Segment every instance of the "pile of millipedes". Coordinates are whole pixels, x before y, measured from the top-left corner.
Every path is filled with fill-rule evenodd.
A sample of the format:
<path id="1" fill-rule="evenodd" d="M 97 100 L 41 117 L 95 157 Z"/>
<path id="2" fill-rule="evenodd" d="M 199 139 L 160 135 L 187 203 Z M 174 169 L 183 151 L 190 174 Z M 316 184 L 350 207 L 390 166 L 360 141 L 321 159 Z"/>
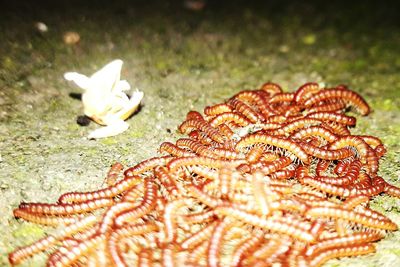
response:
<path id="1" fill-rule="evenodd" d="M 146 160 L 122 172 L 123 166 L 117 163 L 111 169 L 107 178 L 108 187 L 93 192 L 72 192 L 63 194 L 55 204 L 23 203 L 14 212 L 15 217 L 40 224 L 58 227 L 56 232 L 28 246 L 17 249 L 9 255 L 10 264 L 17 264 L 42 251 L 49 251 L 48 266 L 268 266 L 276 263 L 280 266 L 319 266 L 332 258 L 361 255 L 375 252 L 374 242 L 385 237 L 385 232 L 397 230 L 397 225 L 385 216 L 369 208 L 369 201 L 381 192 L 400 198 L 400 189 L 388 183 L 378 175 L 379 159 L 387 152 L 380 139 L 372 136 L 351 134 L 348 128 L 356 126 L 356 118 L 344 114 L 350 109 L 366 116 L 370 111 L 369 105 L 358 94 L 343 86 L 326 89 L 315 83 L 307 83 L 293 93 L 283 93 L 278 84 L 266 83 L 260 89 L 241 91 L 225 102 L 204 108 L 204 114 L 194 111 L 189 112 L 186 119 L 179 127 L 180 132 L 189 134 L 173 143 L 163 142 L 160 147 L 161 156 Z"/>

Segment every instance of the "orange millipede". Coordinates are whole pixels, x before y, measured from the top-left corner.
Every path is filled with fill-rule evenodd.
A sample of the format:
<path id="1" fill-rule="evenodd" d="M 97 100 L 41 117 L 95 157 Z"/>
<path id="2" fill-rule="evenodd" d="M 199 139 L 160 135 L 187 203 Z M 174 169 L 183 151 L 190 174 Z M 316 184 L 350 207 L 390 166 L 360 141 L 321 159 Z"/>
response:
<path id="1" fill-rule="evenodd" d="M 177 237 L 176 222 L 177 218 L 176 220 L 177 215 L 179 215 L 178 210 L 182 209 L 182 207 L 186 206 L 190 206 L 191 202 L 188 198 L 185 198 L 181 199 L 177 199 L 173 200 L 167 204 L 166 204 L 162 217 L 164 225 L 164 237 L 162 241 L 163 243 L 168 244 L 176 241 Z"/>
<path id="2" fill-rule="evenodd" d="M 123 165 L 121 163 L 117 162 L 111 166 L 111 167 L 105 179 L 106 184 L 110 186 L 114 185 L 117 182 L 118 176 L 122 170 L 123 169 Z"/>
<path id="3" fill-rule="evenodd" d="M 367 164 L 367 169 L 369 173 L 369 174 L 373 175 L 377 173 L 379 168 L 379 159 L 380 159 L 376 153 L 373 149 L 369 147 L 368 149 L 367 156 L 367 160 L 366 158 Z"/>
<path id="4" fill-rule="evenodd" d="M 244 116 L 238 113 L 230 112 L 225 112 L 227 113 L 223 113 L 216 116 L 210 121 L 210 125 L 213 127 L 216 127 L 224 123 L 228 122 L 232 122 L 236 124 L 241 127 L 243 127 L 248 125 L 252 122 Z"/>
<path id="5" fill-rule="evenodd" d="M 319 176 L 323 176 L 325 171 L 329 168 L 330 162 L 331 161 L 324 160 L 320 160 L 322 159 L 318 160 L 315 170 L 316 175 Z"/>
<path id="6" fill-rule="evenodd" d="M 127 201 L 120 202 L 109 208 L 105 213 L 102 220 L 98 230 L 99 233 L 104 234 L 113 226 L 115 221 L 118 219 L 119 224 L 122 224 L 125 218 L 130 219 L 135 216 L 139 217 L 144 214 L 148 212 L 151 208 L 155 206 L 157 197 L 156 187 L 152 178 L 146 178 L 144 181 L 145 186 L 144 195 L 141 205 L 135 205 L 134 203 Z M 120 217 L 121 214 L 128 211 L 124 216 Z M 128 193 L 124 196 L 129 196 L 129 191 Z M 136 192 L 133 193 L 136 195 Z"/>
<path id="7" fill-rule="evenodd" d="M 217 126 L 217 128 L 222 134 L 228 138 L 233 138 L 231 137 L 235 134 L 234 133 L 230 126 L 227 126 L 234 123 L 229 121 L 228 121 L 225 123 L 223 123 Z M 225 141 L 223 145 L 224 146 L 230 141 Z"/>
<path id="8" fill-rule="evenodd" d="M 358 178 L 360 170 L 361 170 L 362 166 L 361 162 L 357 160 L 356 160 L 351 163 L 346 172 L 338 177 L 316 177 L 316 179 L 335 185 L 347 185 L 351 184 Z"/>
<path id="9" fill-rule="evenodd" d="M 118 182 L 113 186 L 95 191 L 89 192 L 73 192 L 65 193 L 59 197 L 58 202 L 63 204 L 70 203 L 80 203 L 91 200 L 106 198 L 111 198 L 116 196 L 124 192 L 129 190 L 142 182 L 140 176 L 129 176 Z"/>
<path id="10" fill-rule="evenodd" d="M 244 116 L 252 123 L 255 123 L 260 122 L 264 120 L 264 117 L 259 113 L 251 108 L 250 106 L 243 102 L 238 99 L 231 99 L 228 103 L 234 107 L 235 111 Z"/>
<path id="11" fill-rule="evenodd" d="M 232 267 L 239 266 L 242 259 L 246 254 L 250 254 L 253 250 L 255 250 L 260 243 L 261 243 L 263 238 L 265 234 L 263 231 L 253 231 L 256 233 L 250 237 L 246 239 L 239 245 L 237 247 L 233 253 L 232 258 L 230 265 Z"/>
<path id="12" fill-rule="evenodd" d="M 196 154 L 181 148 L 176 145 L 169 142 L 164 142 L 160 145 L 159 152 L 161 153 L 166 152 L 172 156 L 177 157 L 193 156 Z"/>
<path id="13" fill-rule="evenodd" d="M 259 134 L 251 134 L 241 139 L 237 144 L 235 148 L 236 150 L 240 150 L 246 147 L 259 143 L 273 146 L 285 149 L 286 150 L 294 155 L 304 163 L 309 163 L 309 159 L 307 153 L 303 149 L 303 148 L 296 143 L 290 140 L 265 134 Z"/>
<path id="14" fill-rule="evenodd" d="M 46 250 L 64 238 L 64 237 L 72 235 L 77 232 L 81 231 L 90 226 L 94 224 L 96 220 L 96 216 L 89 216 L 78 221 L 74 224 L 69 225 L 64 228 L 56 235 L 50 235 L 39 240 L 27 246 L 21 247 L 9 254 L 9 260 L 12 265 L 16 265 L 20 263 L 27 258 L 32 256 L 35 254 Z"/>
<path id="15" fill-rule="evenodd" d="M 184 215 L 184 219 L 186 223 L 191 224 L 198 223 L 202 223 L 214 221 L 215 217 L 215 215 L 214 210 L 204 210 L 204 211 L 196 213 L 192 213 L 190 214 Z"/>
<path id="16" fill-rule="evenodd" d="M 312 112 L 314 113 L 309 113 L 305 116 L 308 118 L 312 118 L 317 119 L 324 121 L 329 121 L 338 123 L 343 125 L 354 126 L 356 123 L 356 118 L 351 116 L 343 115 L 345 114 L 340 114 L 333 112 Z"/>
<path id="17" fill-rule="evenodd" d="M 288 179 L 294 177 L 295 173 L 295 170 L 279 170 L 281 171 L 277 171 L 270 175 L 271 180 L 272 179 L 281 180 Z"/>
<path id="18" fill-rule="evenodd" d="M 193 151 L 192 156 L 201 155 L 201 156 L 205 156 L 209 155 L 209 156 L 213 157 L 212 153 L 209 148 L 208 146 L 204 145 L 199 142 L 198 141 L 187 138 L 181 138 L 176 141 L 176 145 L 179 147 L 185 147 Z"/>
<path id="19" fill-rule="evenodd" d="M 264 149 L 262 146 L 257 146 L 255 145 L 247 152 L 245 157 L 248 162 L 251 163 L 256 163 L 261 157 L 263 155 Z"/>
<path id="20" fill-rule="evenodd" d="M 307 108 L 313 105 L 322 101 L 336 98 L 346 102 L 356 109 L 361 115 L 369 115 L 370 109 L 368 105 L 365 101 L 360 95 L 353 91 L 340 89 L 328 89 L 322 90 L 309 98 L 304 103 Z"/>
<path id="21" fill-rule="evenodd" d="M 383 146 L 385 145 L 378 145 L 374 150 L 377 156 L 380 158 L 385 155 L 387 151 L 385 147 Z"/>
<path id="22" fill-rule="evenodd" d="M 226 160 L 243 159 L 244 159 L 244 156 L 240 153 L 239 152 L 228 149 L 220 148 L 214 148 L 211 152 L 215 157 Z"/>
<path id="23" fill-rule="evenodd" d="M 276 236 L 271 238 L 266 238 L 266 242 L 253 252 L 253 256 L 248 258 L 243 261 L 248 266 L 257 266 L 257 264 L 258 263 L 262 263 L 258 265 L 259 266 L 265 266 L 265 265 L 269 266 L 276 262 L 279 257 L 283 254 L 287 252 L 290 247 L 291 242 L 285 238 L 280 237 L 279 240 Z"/>
<path id="24" fill-rule="evenodd" d="M 204 109 L 204 114 L 206 114 L 208 116 L 213 116 L 221 114 L 227 112 L 231 112 L 233 111 L 231 106 L 230 105 L 225 103 L 220 103 L 222 104 L 217 104 L 212 106 L 208 106 L 205 108 Z"/>
<path id="25" fill-rule="evenodd" d="M 103 242 L 104 242 L 105 235 L 96 235 L 96 236 L 79 243 L 78 245 L 74 246 L 63 254 L 58 257 L 57 258 L 57 254 L 53 254 L 49 259 L 47 263 L 47 266 L 52 267 L 67 266 L 72 265 L 77 261 L 80 256 L 84 256 L 87 254 L 97 246 Z"/>
<path id="26" fill-rule="evenodd" d="M 370 216 L 362 212 L 344 209 L 339 207 L 320 207 L 316 206 L 309 209 L 306 213 L 309 216 L 318 218 L 323 217 L 327 217 L 346 220 L 351 222 L 358 223 L 371 228 L 386 230 L 397 230 L 397 225 L 387 218 L 381 215 L 376 218 L 374 216 Z"/>
<path id="27" fill-rule="evenodd" d="M 153 260 L 153 253 L 151 249 L 144 249 L 144 248 L 140 250 L 138 254 L 138 267 L 148 267 L 153 266 L 154 261 Z"/>
<path id="28" fill-rule="evenodd" d="M 263 123 L 265 124 L 270 123 L 283 123 L 287 121 L 287 117 L 283 115 L 273 115 L 268 117 L 267 117 Z"/>
<path id="29" fill-rule="evenodd" d="M 301 142 L 300 145 L 303 150 L 304 151 L 309 155 L 316 158 L 326 160 L 341 160 L 354 156 L 354 152 L 350 149 L 346 147 L 344 147 L 337 149 L 326 149 L 314 146 L 310 144 L 305 142 Z"/>
<path id="30" fill-rule="evenodd" d="M 335 196 L 346 197 L 350 196 L 350 189 L 346 186 L 341 186 L 333 185 L 329 183 L 322 181 L 317 180 L 308 176 L 306 176 L 302 178 L 297 177 L 302 184 L 308 185 L 324 192 Z"/>
<path id="31" fill-rule="evenodd" d="M 228 195 L 231 189 L 231 180 L 235 178 L 231 176 L 238 176 L 233 174 L 233 170 L 227 166 L 223 166 L 219 171 L 218 175 L 219 187 L 219 191 L 221 195 L 221 197 L 226 198 Z"/>
<path id="32" fill-rule="evenodd" d="M 207 252 L 207 262 L 209 267 L 216 267 L 220 266 L 220 258 L 219 260 L 220 248 L 222 247 L 221 243 L 223 242 L 224 233 L 225 234 L 235 222 L 229 221 L 229 220 L 225 218 L 220 221 L 213 229 L 213 231 L 211 235 Z"/>
<path id="33" fill-rule="evenodd" d="M 195 120 L 191 119 L 193 120 L 187 120 L 182 123 L 178 128 L 181 133 L 187 133 L 191 131 L 192 130 L 199 130 L 203 132 L 209 136 L 212 139 L 217 142 L 222 143 L 224 142 L 225 138 L 220 134 L 218 130 L 214 128 L 208 123 L 204 121 L 199 120 Z"/>
<path id="34" fill-rule="evenodd" d="M 171 172 L 173 172 L 182 167 L 192 166 L 193 165 L 203 165 L 212 168 L 220 168 L 225 165 L 236 166 L 242 163 L 244 163 L 244 160 L 238 160 L 234 161 L 232 160 L 228 161 L 224 160 L 220 160 L 208 157 L 200 156 L 193 156 L 195 157 L 178 158 L 171 161 L 167 164 L 167 166 Z"/>
<path id="35" fill-rule="evenodd" d="M 389 195 L 393 196 L 398 197 L 400 198 L 400 188 L 393 185 L 391 185 L 387 183 L 386 182 L 384 189 L 385 192 Z"/>
<path id="36" fill-rule="evenodd" d="M 307 113 L 322 112 L 339 112 L 343 111 L 346 107 L 347 103 L 339 99 L 333 99 L 335 100 L 325 101 L 327 102 L 321 105 L 315 106 L 314 106 L 308 109 L 307 108 Z"/>
<path id="37" fill-rule="evenodd" d="M 317 254 L 312 257 L 309 261 L 307 266 L 314 267 L 318 267 L 320 266 L 330 259 L 341 257 L 350 256 L 363 255 L 375 252 L 375 248 L 373 244 L 362 244 L 358 245 L 351 245 L 345 246 L 347 245 L 335 247 L 324 250 Z"/>
<path id="38" fill-rule="evenodd" d="M 305 242 L 311 242 L 315 240 L 315 237 L 305 230 L 300 228 L 296 225 L 292 225 L 289 221 L 285 222 L 277 222 L 272 219 L 268 220 L 258 216 L 235 208 L 223 206 L 216 207 L 216 213 L 224 216 L 228 216 L 239 220 L 246 223 L 268 230 L 288 235 Z"/>
<path id="39" fill-rule="evenodd" d="M 216 222 L 211 222 L 210 224 L 188 237 L 180 243 L 180 246 L 184 249 L 191 249 L 195 247 L 204 241 L 210 238 L 215 227 Z"/>
<path id="40" fill-rule="evenodd" d="M 339 123 L 334 122 L 330 122 L 326 121 L 320 126 L 328 128 L 330 130 L 335 134 L 339 136 L 346 136 L 350 135 L 350 131 L 347 127 L 346 125 L 343 125 Z"/>
<path id="41" fill-rule="evenodd" d="M 164 156 L 162 157 L 154 157 L 143 161 L 133 167 L 127 169 L 124 173 L 125 176 L 132 176 L 141 174 L 149 170 L 151 170 L 155 167 L 159 165 L 163 166 L 173 159 L 173 157 L 169 156 Z"/>
<path id="42" fill-rule="evenodd" d="M 237 99 L 241 100 L 250 104 L 250 106 L 254 105 L 257 109 L 264 117 L 268 117 L 269 115 L 274 114 L 267 104 L 264 98 L 260 96 L 260 94 L 255 91 L 245 90 L 247 91 L 242 91 L 231 98 L 232 99 Z"/>
<path id="43" fill-rule="evenodd" d="M 129 266 L 122 257 L 121 253 L 118 248 L 118 242 L 124 238 L 129 236 L 140 235 L 157 230 L 159 228 L 154 224 L 148 223 L 146 224 L 126 225 L 113 231 L 110 236 L 106 236 L 106 244 L 108 251 L 108 255 L 110 253 L 113 266 Z"/>
<path id="44" fill-rule="evenodd" d="M 374 149 L 379 146 L 383 146 L 383 145 L 382 141 L 378 138 L 374 136 L 366 135 L 358 135 L 358 137 L 362 138 L 364 141 Z"/>
<path id="45" fill-rule="evenodd" d="M 278 84 L 270 82 L 266 82 L 268 83 L 264 83 L 260 88 L 260 90 L 262 90 L 268 93 L 269 93 L 270 96 L 272 96 L 274 95 L 282 92 L 282 88 Z"/>
<path id="46" fill-rule="evenodd" d="M 337 136 L 334 134 L 329 130 L 323 127 L 319 126 L 310 126 L 312 127 L 303 128 L 298 131 L 292 135 L 291 134 L 291 138 L 298 139 L 304 139 L 312 136 L 316 136 L 320 137 L 326 141 L 330 143 L 337 140 Z"/>
<path id="47" fill-rule="evenodd" d="M 270 104 L 280 102 L 292 102 L 294 99 L 294 94 L 292 93 L 278 93 L 271 97 L 268 102 Z"/>
<path id="48" fill-rule="evenodd" d="M 257 210 L 259 210 L 259 214 L 265 216 L 269 214 L 271 210 L 270 207 L 270 203 L 268 195 L 270 195 L 271 191 L 269 188 L 263 185 L 263 176 L 261 172 L 258 171 L 251 175 L 252 179 L 251 180 L 253 195 L 255 202 L 257 206 Z"/>
<path id="49" fill-rule="evenodd" d="M 163 166 L 157 166 L 154 170 L 154 174 L 155 176 L 165 188 L 166 189 L 168 193 L 169 199 L 171 199 L 175 198 L 181 193 L 177 182 L 174 177 L 169 173 L 167 168 Z"/>
<path id="50" fill-rule="evenodd" d="M 355 185 L 351 192 L 351 195 L 355 195 L 353 196 L 359 195 L 374 196 L 379 194 L 385 191 L 386 180 L 385 182 L 381 177 L 377 176 L 375 177 L 374 177 L 372 181 L 372 185 L 369 185 L 368 182 L 366 187 L 357 187 L 357 185 Z"/>
<path id="51" fill-rule="evenodd" d="M 189 111 L 186 116 L 186 120 L 194 120 L 203 121 L 204 119 L 201 113 L 197 111 Z"/>
<path id="52" fill-rule="evenodd" d="M 145 184 L 145 192 L 143 198 L 143 199 L 139 205 L 123 211 L 115 218 L 115 224 L 119 226 L 120 226 L 128 222 L 134 221 L 136 219 L 140 218 L 145 215 L 147 214 L 154 209 L 156 205 L 157 195 L 157 188 L 155 184 L 149 179 L 148 178 L 149 182 Z"/>
<path id="53" fill-rule="evenodd" d="M 217 142 L 216 142 L 209 137 L 204 133 L 200 131 L 196 130 L 192 131 L 188 134 L 189 139 L 190 138 L 196 140 L 205 145 L 210 145 L 214 147 L 220 147 L 223 145 Z"/>
<path id="54" fill-rule="evenodd" d="M 335 174 L 339 175 L 345 172 L 349 166 L 351 161 L 345 160 L 340 160 L 342 161 L 338 161 L 333 171 L 334 171 Z"/>
<path id="55" fill-rule="evenodd" d="M 346 147 L 350 147 L 354 149 L 356 151 L 356 155 L 358 156 L 363 164 L 367 163 L 367 159 L 369 147 L 368 145 L 363 139 L 356 136 L 343 136 L 341 137 L 340 137 L 335 141 L 331 143 L 328 147 L 328 149 L 336 150 L 342 148 Z"/>
<path id="56" fill-rule="evenodd" d="M 294 96 L 293 100 L 297 103 L 303 103 L 307 98 L 320 91 L 321 90 L 318 83 L 311 82 L 303 85 L 298 88 L 295 93 Z"/>
<path id="57" fill-rule="evenodd" d="M 319 125 L 323 123 L 323 121 L 317 119 L 311 118 L 301 118 L 292 121 L 277 129 L 273 131 L 270 132 L 277 135 L 289 135 L 294 132 L 307 127 L 312 126 Z"/>
<path id="58" fill-rule="evenodd" d="M 19 209 L 32 214 L 50 215 L 65 216 L 71 214 L 76 214 L 92 212 L 96 210 L 101 208 L 108 207 L 114 204 L 114 200 L 107 198 L 100 198 L 98 199 L 87 200 L 82 202 L 76 203 L 61 203 L 57 204 L 37 203 L 20 203 Z"/>

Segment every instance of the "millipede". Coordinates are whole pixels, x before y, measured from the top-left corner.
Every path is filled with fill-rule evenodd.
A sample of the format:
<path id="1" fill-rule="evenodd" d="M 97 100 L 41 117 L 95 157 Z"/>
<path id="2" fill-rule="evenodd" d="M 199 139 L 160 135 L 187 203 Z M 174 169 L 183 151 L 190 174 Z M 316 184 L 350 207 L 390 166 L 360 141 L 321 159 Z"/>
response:
<path id="1" fill-rule="evenodd" d="M 67 192 L 61 195 L 56 203 L 22 203 L 13 212 L 15 218 L 50 227 L 59 228 L 58 232 L 16 249 L 8 255 L 10 264 L 17 265 L 40 253 L 47 255 L 47 266 L 216 266 L 321 266 L 332 258 L 353 257 L 375 252 L 376 243 L 389 233 L 398 229 L 398 225 L 385 215 L 371 209 L 369 202 L 380 193 L 400 198 L 400 188 L 390 184 L 378 174 L 380 161 L 387 151 L 385 145 L 377 136 L 351 134 L 351 129 L 355 127 L 357 115 L 349 116 L 346 111 L 354 111 L 364 116 L 372 111 L 366 101 L 357 93 L 342 85 L 325 89 L 317 83 L 306 83 L 293 92 L 284 92 L 278 84 L 269 82 L 254 90 L 244 90 L 223 102 L 205 107 L 203 111 L 190 111 L 177 130 L 184 136 L 174 142 L 163 142 L 158 149 L 159 155 L 126 168 L 118 162 L 112 165 L 101 188 L 87 192 Z"/>

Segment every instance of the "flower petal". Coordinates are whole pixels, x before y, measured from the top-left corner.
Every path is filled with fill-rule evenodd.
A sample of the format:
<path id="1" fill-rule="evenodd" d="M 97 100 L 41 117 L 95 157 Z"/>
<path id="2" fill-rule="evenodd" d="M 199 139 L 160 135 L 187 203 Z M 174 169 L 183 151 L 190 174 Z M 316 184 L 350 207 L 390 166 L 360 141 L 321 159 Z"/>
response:
<path id="1" fill-rule="evenodd" d="M 129 90 L 131 88 L 129 83 L 125 80 L 120 80 L 122 81 L 119 81 L 116 85 L 114 89 L 114 91 L 116 91 L 120 92 Z"/>
<path id="2" fill-rule="evenodd" d="M 64 78 L 69 81 L 72 81 L 78 86 L 85 90 L 87 90 L 91 88 L 91 79 L 86 76 L 82 74 L 75 72 L 68 72 L 64 74 Z"/>
<path id="3" fill-rule="evenodd" d="M 119 59 L 111 62 L 106 65 L 101 69 L 92 75 L 90 78 L 92 84 L 92 88 L 90 90 L 94 93 L 105 95 L 107 95 L 111 93 L 116 85 L 120 82 L 120 74 L 123 62 Z"/>
<path id="4" fill-rule="evenodd" d="M 102 127 L 91 132 L 88 137 L 90 139 L 96 139 L 108 137 L 117 135 L 125 131 L 129 128 L 129 124 L 122 120 L 115 120 L 114 122 L 110 123 L 105 127 Z"/>
<path id="5" fill-rule="evenodd" d="M 129 102 L 126 103 L 121 111 L 116 114 L 118 117 L 124 120 L 130 117 L 138 108 L 142 99 L 143 99 L 144 93 L 140 91 L 136 90 L 137 91 L 134 91 L 130 99 L 129 98 Z"/>

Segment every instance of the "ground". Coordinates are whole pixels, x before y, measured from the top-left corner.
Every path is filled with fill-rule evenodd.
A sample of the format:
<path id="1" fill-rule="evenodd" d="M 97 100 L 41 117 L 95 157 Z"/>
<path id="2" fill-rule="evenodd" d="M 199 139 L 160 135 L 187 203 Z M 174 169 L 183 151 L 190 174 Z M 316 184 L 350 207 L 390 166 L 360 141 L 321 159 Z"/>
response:
<path id="1" fill-rule="evenodd" d="M 99 188 L 110 165 L 118 160 L 128 167 L 157 154 L 158 145 L 164 141 L 173 141 L 178 138 L 177 127 L 189 110 L 201 110 L 207 105 L 220 102 L 242 89 L 255 89 L 268 80 L 278 83 L 288 92 L 309 81 L 323 82 L 328 86 L 345 84 L 365 97 L 373 111 L 368 117 L 358 117 L 358 125 L 354 132 L 376 136 L 382 139 L 389 151 L 381 162 L 379 174 L 393 184 L 400 186 L 400 35 L 395 6 L 356 2 L 349 5 L 338 3 L 309 4 L 286 1 L 270 1 L 266 4 L 241 1 L 209 1 L 203 10 L 191 10 L 184 8 L 183 1 L 56 1 L 43 2 L 37 1 L 12 1 L 4 4 L 0 18 L 0 215 L 0 265 L 8 266 L 7 254 L 16 247 L 33 241 L 43 236 L 49 229 L 16 220 L 11 212 L 21 202 L 54 202 L 61 193 L 69 191 L 87 191 Z M 116 57 L 124 61 L 122 77 L 146 94 L 140 111 L 127 122 L 131 125 L 128 131 L 118 136 L 95 141 L 86 139 L 88 132 L 100 126 L 93 123 L 84 128 L 75 123 L 77 116 L 82 115 L 82 104 L 79 99 L 80 89 L 69 84 L 63 78 L 63 73 L 72 70 L 89 75 Z M 377 253 L 368 256 L 330 261 L 326 266 L 400 266 L 400 230 L 390 234 L 377 244 Z M 400 225 L 400 199 L 384 196 L 374 198 L 373 207 Z M 81 39 L 77 45 L 66 45 L 61 38 L 66 31 L 76 31 Z M 26 262 L 26 266 L 43 266 L 43 256 Z M 37 21 L 47 24 L 48 31 L 41 33 L 34 26 Z"/>

